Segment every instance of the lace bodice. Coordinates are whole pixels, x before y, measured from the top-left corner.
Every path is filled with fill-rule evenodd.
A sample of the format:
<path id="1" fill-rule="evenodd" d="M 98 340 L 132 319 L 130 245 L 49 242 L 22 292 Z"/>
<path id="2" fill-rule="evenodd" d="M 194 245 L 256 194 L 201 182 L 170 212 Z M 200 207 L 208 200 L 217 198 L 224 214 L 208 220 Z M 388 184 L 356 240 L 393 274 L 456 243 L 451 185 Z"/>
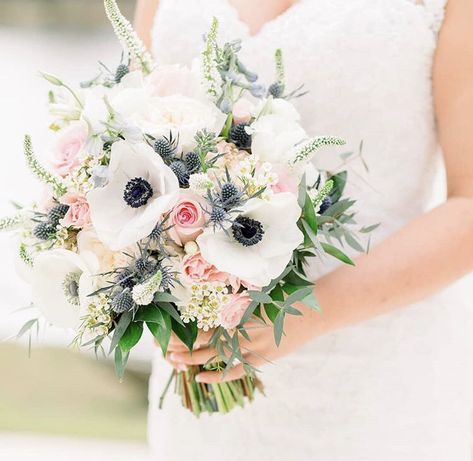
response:
<path id="1" fill-rule="evenodd" d="M 442 293 L 404 309 L 322 337 L 274 365 L 265 367 L 262 375 L 268 394 L 243 412 L 196 421 L 171 401 L 161 414 L 155 408 L 158 393 L 166 378 L 163 362 L 158 358 L 151 388 L 150 438 L 159 459 L 184 459 L 207 445 L 206 459 L 243 459 L 354 461 L 426 461 L 469 460 L 469 422 L 472 337 L 471 281 L 464 280 Z M 294 87 L 304 83 L 310 94 L 296 101 L 309 135 L 333 134 L 344 137 L 349 143 L 347 150 L 357 150 L 363 139 L 363 158 L 370 171 L 358 160 L 348 164 L 350 179 L 348 194 L 359 201 L 359 221 L 364 224 L 382 222 L 373 238 L 374 244 L 400 228 L 444 197 L 443 168 L 436 133 L 432 92 L 432 65 L 446 0 L 302 0 L 270 22 L 253 37 L 228 0 L 161 0 L 154 30 L 154 52 L 159 63 L 190 63 L 199 53 L 203 36 L 213 16 L 219 18 L 222 39 L 243 38 L 242 61 L 266 81 L 273 80 L 273 51 L 280 46 L 284 52 L 288 85 Z M 341 159 L 328 149 L 316 162 L 327 168 L 337 168 Z M 176 443 L 175 427 L 186 444 Z"/>

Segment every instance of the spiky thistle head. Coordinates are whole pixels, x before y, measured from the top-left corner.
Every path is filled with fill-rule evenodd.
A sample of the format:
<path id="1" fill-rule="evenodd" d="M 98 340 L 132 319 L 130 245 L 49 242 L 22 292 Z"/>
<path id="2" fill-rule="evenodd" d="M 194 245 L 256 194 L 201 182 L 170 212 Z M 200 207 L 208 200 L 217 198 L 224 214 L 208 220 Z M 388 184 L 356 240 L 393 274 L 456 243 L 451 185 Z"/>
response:
<path id="1" fill-rule="evenodd" d="M 117 4 L 116 0 L 104 0 L 104 5 L 107 16 L 112 25 L 116 35 L 120 41 L 125 51 L 129 54 L 131 61 L 139 67 L 145 74 L 149 74 L 155 66 L 153 59 L 136 33 L 131 24 L 122 14 Z"/>

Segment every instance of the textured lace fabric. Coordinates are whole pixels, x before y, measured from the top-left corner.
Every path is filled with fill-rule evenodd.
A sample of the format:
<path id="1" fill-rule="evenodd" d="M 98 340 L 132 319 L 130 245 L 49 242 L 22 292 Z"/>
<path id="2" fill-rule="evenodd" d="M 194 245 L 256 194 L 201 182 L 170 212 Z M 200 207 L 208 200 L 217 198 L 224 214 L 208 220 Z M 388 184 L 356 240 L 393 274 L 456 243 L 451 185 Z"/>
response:
<path id="1" fill-rule="evenodd" d="M 472 279 L 465 278 L 438 295 L 384 316 L 318 338 L 294 354 L 261 369 L 267 394 L 242 411 L 197 419 L 182 409 L 176 396 L 169 394 L 163 410 L 156 409 L 159 396 L 170 371 L 158 353 L 150 386 L 149 437 L 156 460 L 182 460 L 188 457 L 211 460 L 428 461 L 468 461 L 470 457 L 470 421 L 473 351 Z M 220 21 L 223 39 L 243 38 L 242 60 L 266 81 L 273 79 L 273 51 L 280 46 L 284 51 L 289 85 L 295 87 L 304 82 L 310 94 L 296 101 L 307 131 L 313 135 L 336 134 L 350 141 L 347 149 L 357 149 L 361 139 L 364 143 L 363 157 L 369 168 L 368 173 L 359 161 L 349 162 L 350 185 L 347 193 L 358 200 L 360 224 L 383 223 L 372 239 L 375 245 L 444 198 L 443 169 L 435 129 L 431 82 L 432 62 L 447 0 L 303 0 L 264 26 L 254 37 L 227 0 L 162 0 L 154 27 L 154 52 L 160 64 L 189 63 L 200 53 L 202 38 L 214 14 Z M 316 161 L 322 167 L 337 168 L 341 159 L 329 150 Z M 314 277 L 329 269 L 313 264 Z"/>

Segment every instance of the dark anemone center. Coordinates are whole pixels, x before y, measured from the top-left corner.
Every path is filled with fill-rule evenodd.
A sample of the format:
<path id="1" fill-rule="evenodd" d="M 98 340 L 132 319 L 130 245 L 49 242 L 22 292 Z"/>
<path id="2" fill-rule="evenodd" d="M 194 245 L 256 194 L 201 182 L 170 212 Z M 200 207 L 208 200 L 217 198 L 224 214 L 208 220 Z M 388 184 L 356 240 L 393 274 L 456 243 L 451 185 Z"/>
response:
<path id="1" fill-rule="evenodd" d="M 242 216 L 238 216 L 234 221 L 232 225 L 232 232 L 235 240 L 244 246 L 252 246 L 258 243 L 263 239 L 264 231 L 262 223 L 256 220 Z"/>
<path id="2" fill-rule="evenodd" d="M 149 182 L 142 178 L 134 178 L 127 183 L 125 187 L 124 194 L 124 199 L 127 204 L 133 208 L 138 208 L 142 206 L 146 205 L 149 200 L 153 195 L 153 190 Z"/>

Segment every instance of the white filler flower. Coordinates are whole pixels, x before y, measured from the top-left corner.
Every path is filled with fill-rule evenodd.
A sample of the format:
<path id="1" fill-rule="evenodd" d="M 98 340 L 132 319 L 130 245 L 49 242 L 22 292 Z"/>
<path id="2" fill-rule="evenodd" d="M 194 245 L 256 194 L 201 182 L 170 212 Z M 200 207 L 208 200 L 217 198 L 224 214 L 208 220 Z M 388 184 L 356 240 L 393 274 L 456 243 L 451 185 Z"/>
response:
<path id="1" fill-rule="evenodd" d="M 170 168 L 164 164 L 163 160 L 146 143 L 136 144 L 131 144 L 125 140 L 113 144 L 109 172 L 109 183 L 104 187 L 93 190 L 86 196 L 89 202 L 92 222 L 99 238 L 112 250 L 120 250 L 148 236 L 154 228 L 160 217 L 174 206 L 178 198 L 179 192 L 178 180 Z"/>
<path id="2" fill-rule="evenodd" d="M 290 193 L 276 194 L 268 201 L 255 198 L 248 201 L 242 208 L 242 212 L 227 231 L 218 228 L 208 227 L 197 240 L 201 253 L 205 260 L 217 267 L 218 270 L 232 274 L 248 283 L 261 287 L 268 285 L 270 281 L 281 274 L 290 260 L 294 249 L 303 242 L 303 235 L 297 226 L 297 222 L 301 214 L 301 210 L 294 195 Z"/>
<path id="3" fill-rule="evenodd" d="M 82 257 L 75 253 L 67 250 L 58 249 L 42 252 L 35 258 L 32 277 L 32 287 L 33 303 L 42 313 L 48 322 L 58 327 L 78 329 L 81 323 L 81 318 L 85 315 L 87 305 L 89 301 L 88 296 L 95 290 L 95 286 L 93 274 L 98 266 L 96 258 L 89 254 Z"/>

